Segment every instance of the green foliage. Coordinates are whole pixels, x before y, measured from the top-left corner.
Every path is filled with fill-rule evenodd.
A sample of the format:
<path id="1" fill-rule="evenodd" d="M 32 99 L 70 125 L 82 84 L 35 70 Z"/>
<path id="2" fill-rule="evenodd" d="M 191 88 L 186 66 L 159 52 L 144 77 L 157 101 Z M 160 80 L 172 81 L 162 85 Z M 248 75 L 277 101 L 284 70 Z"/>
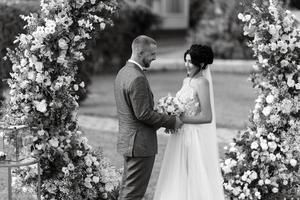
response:
<path id="1" fill-rule="evenodd" d="M 206 8 L 207 9 L 209 1 L 210 2 L 212 2 L 212 0 L 201 0 L 203 1 L 195 0 L 190 0 L 189 10 L 190 8 L 189 17 L 189 26 L 191 29 L 195 29 L 196 28 L 198 23 L 202 18 L 205 13 Z"/>
<path id="2" fill-rule="evenodd" d="M 3 91 L 5 88 L 5 82 L 1 80 L 8 78 L 9 73 L 11 68 L 11 64 L 10 62 L 3 59 L 2 59 L 6 54 L 7 53 L 6 48 L 14 48 L 14 46 L 13 42 L 18 33 L 22 33 L 23 29 L 22 28 L 25 24 L 18 16 L 22 14 L 23 15 L 28 13 L 34 9 L 34 7 L 29 3 L 25 4 L 17 4 L 9 6 L 4 4 L 0 4 L 0 81 L 1 79 L 0 86 L 0 108 L 3 104 L 1 103 L 4 99 L 3 95 Z"/>
<path id="3" fill-rule="evenodd" d="M 1 56 L 0 65 L 0 78 L 1 80 L 9 78 L 9 73 L 11 70 L 11 63 L 7 60 L 1 59 L 6 55 L 7 51 L 6 49 L 8 48 L 12 49 L 16 47 L 13 42 L 16 36 L 20 34 L 25 32 L 23 29 L 25 23 L 20 17 L 20 15 L 27 15 L 32 12 L 38 12 L 39 6 L 39 1 L 27 1 L 26 3 L 6 4 L 0 4 L 0 58 Z M 79 82 L 84 81 L 87 87 L 85 89 L 81 88 L 76 92 L 79 97 L 78 101 L 81 102 L 87 97 L 88 91 L 88 86 L 91 82 L 90 78 L 91 74 L 90 75 L 90 70 L 86 70 L 87 67 L 84 61 L 83 63 L 79 64 L 79 68 L 78 73 L 76 76 L 76 80 Z M 7 87 L 3 80 L 0 85 L 0 102 L 4 100 L 4 98 L 2 94 L 3 90 Z M 0 105 L 1 108 L 1 102 Z"/>
<path id="4" fill-rule="evenodd" d="M 144 34 L 150 34 L 152 28 L 160 23 L 160 18 L 156 15 L 151 12 L 148 8 L 142 5 L 121 1 L 119 4 L 119 10 L 113 18 L 114 26 L 106 28 L 105 30 L 98 34 L 94 41 L 90 42 L 88 46 L 87 59 L 83 63 L 86 69 L 93 73 L 105 72 L 109 72 L 116 71 L 122 67 L 131 54 L 131 43 L 134 38 L 139 35 Z"/>
<path id="5" fill-rule="evenodd" d="M 222 1 L 224 0 L 219 0 L 217 4 L 212 5 L 207 8 L 203 16 L 202 20 L 198 23 L 196 29 L 191 31 L 191 40 L 195 43 L 201 43 L 206 44 L 212 46 L 213 49 L 217 58 L 228 59 L 252 59 L 252 53 L 246 43 L 248 38 L 244 36 L 241 24 L 237 18 L 238 13 L 240 12 L 242 8 L 240 4 L 241 0 L 230 0 Z M 216 6 L 218 6 L 221 11 L 220 13 L 215 13 Z"/>
<path id="6" fill-rule="evenodd" d="M 290 7 L 300 9 L 300 1 L 298 0 L 290 0 Z"/>

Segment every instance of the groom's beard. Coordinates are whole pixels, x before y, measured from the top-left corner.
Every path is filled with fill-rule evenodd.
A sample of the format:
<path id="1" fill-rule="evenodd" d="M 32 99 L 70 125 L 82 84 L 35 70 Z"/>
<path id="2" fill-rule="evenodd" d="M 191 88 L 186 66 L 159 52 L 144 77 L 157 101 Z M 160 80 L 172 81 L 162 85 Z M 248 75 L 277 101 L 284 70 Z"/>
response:
<path id="1" fill-rule="evenodd" d="M 149 68 L 150 67 L 150 63 L 152 63 L 146 60 L 147 59 L 143 59 L 143 64 L 145 68 Z"/>

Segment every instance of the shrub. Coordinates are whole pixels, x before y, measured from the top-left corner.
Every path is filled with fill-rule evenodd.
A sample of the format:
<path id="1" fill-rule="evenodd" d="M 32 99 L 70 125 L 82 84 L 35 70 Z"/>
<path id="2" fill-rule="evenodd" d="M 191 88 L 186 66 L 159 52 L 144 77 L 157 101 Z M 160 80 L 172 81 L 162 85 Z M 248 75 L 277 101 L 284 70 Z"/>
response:
<path id="1" fill-rule="evenodd" d="M 102 72 L 112 72 L 116 71 L 122 67 L 130 56 L 131 52 L 131 43 L 134 38 L 139 35 L 144 34 L 151 34 L 152 27 L 159 25 L 160 19 L 157 15 L 153 14 L 150 9 L 142 5 L 134 3 L 130 3 L 122 0 L 119 4 L 119 10 L 113 18 L 114 26 L 108 28 L 104 31 L 100 32 L 92 43 L 90 43 L 87 54 L 88 58 L 86 60 L 83 64 L 89 71 L 97 73 Z"/>
<path id="2" fill-rule="evenodd" d="M 201 43 L 209 45 L 214 49 L 215 55 L 217 58 L 228 59 L 252 59 L 252 53 L 249 48 L 246 44 L 247 38 L 243 36 L 242 27 L 240 23 L 237 18 L 237 16 L 241 9 L 240 5 L 240 1 L 230 0 L 225 1 L 219 1 L 219 5 L 222 12 L 221 14 L 215 13 L 216 5 L 212 5 L 207 8 L 202 20 L 198 24 L 196 29 L 190 31 L 190 37 L 193 43 Z"/>
<path id="3" fill-rule="evenodd" d="M 3 58 L 7 53 L 6 49 L 8 48 L 12 49 L 16 47 L 13 42 L 15 39 L 15 37 L 21 33 L 24 33 L 23 26 L 24 28 L 25 22 L 18 16 L 23 15 L 27 15 L 32 12 L 38 12 L 39 6 L 39 1 L 27 1 L 26 3 L 0 4 L 0 30 L 1 28 L 0 37 L 0 57 Z M 85 89 L 80 88 L 77 92 L 79 99 L 78 101 L 81 102 L 87 97 L 88 91 L 88 86 L 91 83 L 89 70 L 86 70 L 86 67 L 84 63 L 79 63 L 79 71 L 75 78 L 80 82 L 84 80 L 86 87 Z M 1 59 L 0 64 L 0 76 L 1 80 L 5 79 L 9 77 L 9 73 L 11 70 L 11 62 Z M 4 100 L 3 94 L 3 90 L 7 87 L 4 80 L 0 85 L 0 107 L 3 100 Z"/>
<path id="4" fill-rule="evenodd" d="M 1 79 L 0 86 L 0 108 L 3 104 L 1 103 L 4 99 L 3 94 L 3 90 L 4 90 L 6 86 L 5 81 L 1 81 L 7 78 L 9 74 L 11 66 L 11 63 L 2 59 L 6 54 L 7 53 L 6 48 L 14 48 L 14 46 L 13 42 L 18 33 L 22 33 L 23 29 L 22 28 L 25 24 L 18 16 L 22 14 L 23 15 L 28 13 L 34 9 L 34 5 L 33 7 L 32 4 L 28 3 L 29 4 L 13 4 L 9 6 L 5 4 L 0 4 L 0 81 Z"/>
<path id="5" fill-rule="evenodd" d="M 300 1 L 298 0 L 290 0 L 290 7 L 300 9 Z"/>

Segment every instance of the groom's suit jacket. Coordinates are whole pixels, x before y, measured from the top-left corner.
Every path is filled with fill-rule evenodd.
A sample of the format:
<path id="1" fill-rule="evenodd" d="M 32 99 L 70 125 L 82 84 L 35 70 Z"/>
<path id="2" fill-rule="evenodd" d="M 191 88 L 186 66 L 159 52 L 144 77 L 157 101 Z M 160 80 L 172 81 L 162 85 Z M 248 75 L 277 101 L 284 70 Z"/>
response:
<path id="1" fill-rule="evenodd" d="M 115 85 L 114 89 L 117 109 L 119 122 L 119 132 L 117 146 L 118 152 L 129 157 L 146 157 L 155 155 L 157 152 L 157 139 L 156 130 L 161 127 L 174 128 L 176 120 L 174 116 L 170 116 L 158 113 L 153 110 L 154 105 L 153 96 L 147 79 L 143 71 L 135 64 L 129 62 L 119 71 L 115 81 Z"/>

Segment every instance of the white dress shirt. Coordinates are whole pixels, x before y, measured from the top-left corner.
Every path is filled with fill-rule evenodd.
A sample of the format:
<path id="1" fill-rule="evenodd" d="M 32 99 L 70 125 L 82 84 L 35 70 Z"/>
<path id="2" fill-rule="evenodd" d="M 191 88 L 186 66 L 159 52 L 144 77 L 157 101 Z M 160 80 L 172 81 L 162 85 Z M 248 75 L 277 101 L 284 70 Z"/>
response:
<path id="1" fill-rule="evenodd" d="M 128 62 L 136 64 L 142 71 L 146 71 L 147 69 L 143 67 L 137 62 L 131 59 L 129 59 Z"/>

